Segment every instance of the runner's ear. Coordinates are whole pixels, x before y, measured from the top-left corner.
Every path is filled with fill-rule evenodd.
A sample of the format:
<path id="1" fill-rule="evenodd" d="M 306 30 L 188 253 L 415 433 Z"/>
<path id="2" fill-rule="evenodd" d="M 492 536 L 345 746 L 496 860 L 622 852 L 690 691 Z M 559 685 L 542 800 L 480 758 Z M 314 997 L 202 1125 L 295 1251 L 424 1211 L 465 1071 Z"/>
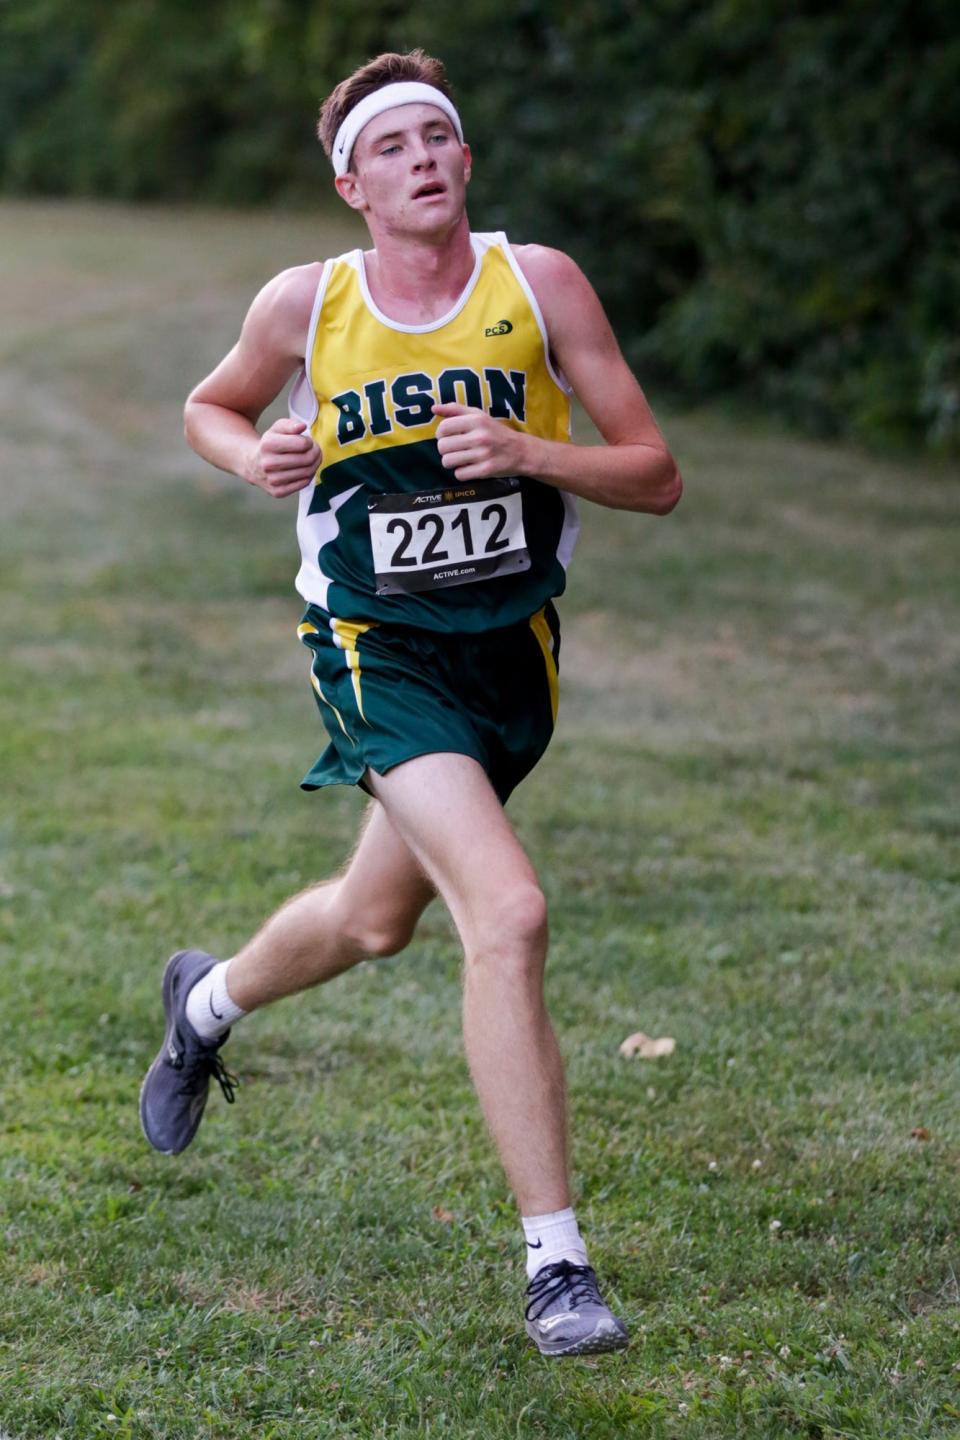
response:
<path id="1" fill-rule="evenodd" d="M 352 208 L 359 211 L 363 211 L 368 207 L 363 191 L 362 184 L 358 176 L 352 172 L 348 172 L 342 176 L 336 177 L 334 181 L 335 188 L 342 199 Z"/>

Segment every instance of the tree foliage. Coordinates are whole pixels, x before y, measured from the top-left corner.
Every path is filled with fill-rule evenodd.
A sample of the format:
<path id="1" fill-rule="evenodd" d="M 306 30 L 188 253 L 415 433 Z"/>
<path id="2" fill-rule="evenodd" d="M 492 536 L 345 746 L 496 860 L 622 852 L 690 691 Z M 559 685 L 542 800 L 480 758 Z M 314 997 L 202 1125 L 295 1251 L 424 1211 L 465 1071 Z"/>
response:
<path id="1" fill-rule="evenodd" d="M 317 101 L 355 64 L 381 49 L 423 45 L 446 59 L 478 160 L 471 205 L 475 223 L 567 248 L 593 276 L 642 375 L 690 399 L 726 394 L 741 395 L 811 431 L 958 452 L 960 444 L 960 27 L 947 0 L 856 0 L 839 7 L 808 0 L 584 0 L 569 8 L 542 0 L 473 0 L 468 9 L 426 0 L 353 0 L 349 8 L 291 0 L 140 0 L 121 7 L 91 0 L 7 0 L 0 26 L 0 174 L 7 190 L 238 201 L 314 200 L 329 193 L 329 173 L 313 134 Z"/>

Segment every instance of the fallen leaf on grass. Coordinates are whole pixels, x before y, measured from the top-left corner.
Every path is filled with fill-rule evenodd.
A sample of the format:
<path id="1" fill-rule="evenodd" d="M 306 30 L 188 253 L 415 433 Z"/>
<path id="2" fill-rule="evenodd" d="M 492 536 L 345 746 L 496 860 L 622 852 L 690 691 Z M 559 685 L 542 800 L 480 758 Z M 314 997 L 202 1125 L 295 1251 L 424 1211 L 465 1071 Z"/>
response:
<path id="1" fill-rule="evenodd" d="M 438 1205 L 433 1207 L 432 1213 L 434 1218 L 442 1223 L 449 1224 L 453 1222 L 455 1217 L 451 1212 Z"/>
<path id="2" fill-rule="evenodd" d="M 931 1137 L 930 1132 L 926 1127 L 917 1127 L 911 1130 L 911 1138 L 920 1141 L 929 1141 Z"/>
<path id="3" fill-rule="evenodd" d="M 620 1053 L 626 1058 L 630 1058 L 636 1055 L 643 1059 L 652 1059 L 670 1055 L 674 1052 L 676 1045 L 675 1039 L 669 1037 L 653 1038 L 648 1036 L 642 1032 L 637 1032 L 624 1039 L 619 1048 Z"/>

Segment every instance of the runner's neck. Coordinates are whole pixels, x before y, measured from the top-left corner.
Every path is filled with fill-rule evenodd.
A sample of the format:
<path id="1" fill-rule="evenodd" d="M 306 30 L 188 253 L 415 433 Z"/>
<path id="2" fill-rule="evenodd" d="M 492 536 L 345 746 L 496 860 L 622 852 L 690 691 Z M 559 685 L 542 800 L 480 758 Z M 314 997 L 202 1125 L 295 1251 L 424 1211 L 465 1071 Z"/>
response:
<path id="1" fill-rule="evenodd" d="M 375 249 L 363 253 L 364 268 L 368 289 L 375 304 L 388 318 L 402 324 L 429 324 L 443 317 L 454 307 L 470 281 L 476 261 L 465 216 L 462 224 L 444 241 L 412 241 L 408 236 L 398 243 L 387 236 L 378 237 Z"/>

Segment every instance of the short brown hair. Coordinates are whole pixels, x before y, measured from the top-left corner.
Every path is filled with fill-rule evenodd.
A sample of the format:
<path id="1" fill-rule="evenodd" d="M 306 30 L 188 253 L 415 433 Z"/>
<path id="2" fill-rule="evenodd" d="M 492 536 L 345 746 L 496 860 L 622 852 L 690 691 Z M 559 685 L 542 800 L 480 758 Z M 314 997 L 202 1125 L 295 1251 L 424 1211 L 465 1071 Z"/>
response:
<path id="1" fill-rule="evenodd" d="M 389 51 L 371 59 L 340 83 L 321 105 L 317 132 L 327 157 L 331 155 L 336 134 L 348 113 L 369 94 L 386 85 L 397 82 L 415 81 L 432 85 L 452 100 L 452 90 L 446 78 L 443 62 L 418 48 L 404 54 Z"/>

